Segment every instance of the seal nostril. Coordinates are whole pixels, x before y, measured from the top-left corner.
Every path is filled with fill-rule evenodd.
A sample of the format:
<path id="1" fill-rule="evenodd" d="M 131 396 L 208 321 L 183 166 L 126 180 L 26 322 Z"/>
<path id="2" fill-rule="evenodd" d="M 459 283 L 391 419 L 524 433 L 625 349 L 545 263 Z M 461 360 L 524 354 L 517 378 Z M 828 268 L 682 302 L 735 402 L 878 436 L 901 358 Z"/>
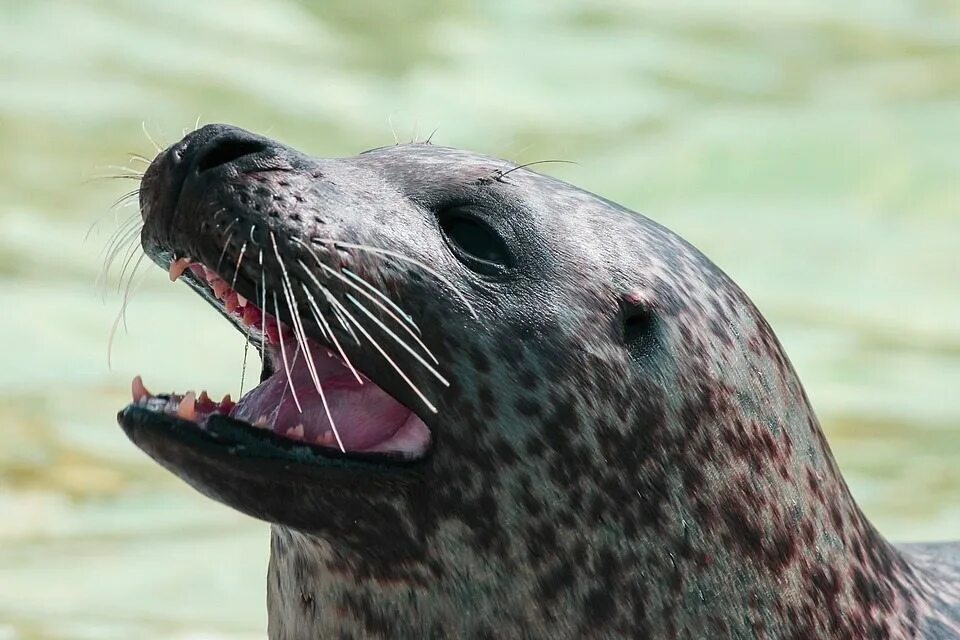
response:
<path id="1" fill-rule="evenodd" d="M 202 173 L 247 156 L 262 152 L 268 147 L 261 141 L 236 139 L 224 139 L 216 141 L 201 151 L 201 155 L 197 162 L 197 173 Z"/>

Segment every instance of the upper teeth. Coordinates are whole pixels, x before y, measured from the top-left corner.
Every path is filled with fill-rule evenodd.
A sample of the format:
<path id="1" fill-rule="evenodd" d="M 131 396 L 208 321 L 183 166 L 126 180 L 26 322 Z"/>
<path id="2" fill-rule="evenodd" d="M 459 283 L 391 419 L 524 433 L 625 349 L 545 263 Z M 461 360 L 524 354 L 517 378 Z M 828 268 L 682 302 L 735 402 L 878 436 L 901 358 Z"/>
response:
<path id="1" fill-rule="evenodd" d="M 133 399 L 134 402 L 139 403 L 142 399 L 152 397 L 152 395 L 143 384 L 141 376 L 138 375 L 133 378 L 131 387 Z"/>
<path id="2" fill-rule="evenodd" d="M 170 268 L 170 278 L 175 281 L 189 268 L 201 281 L 205 281 L 216 298 L 222 301 L 228 314 L 235 316 L 251 329 L 258 333 L 264 334 L 268 343 L 276 344 L 280 338 L 275 318 L 267 313 L 265 321 L 263 312 L 235 290 L 222 278 L 218 274 L 201 263 L 185 257 L 172 262 Z"/>
<path id="3" fill-rule="evenodd" d="M 169 269 L 169 277 L 171 281 L 176 281 L 186 270 L 192 262 L 190 258 L 180 258 L 172 262 Z"/>
<path id="4" fill-rule="evenodd" d="M 217 278 L 210 281 L 210 285 L 214 292 L 217 297 L 222 299 L 227 291 L 231 288 L 224 280 Z"/>
<path id="5" fill-rule="evenodd" d="M 189 269 L 201 282 L 205 281 L 218 299 L 222 301 L 227 312 L 238 319 L 255 332 L 261 333 L 268 344 L 277 344 L 281 338 L 277 319 L 265 313 L 249 300 L 233 290 L 231 286 L 214 271 L 188 257 L 173 260 L 168 271 L 171 281 L 176 281 Z M 219 403 L 213 402 L 204 390 L 199 396 L 191 390 L 182 396 L 171 394 L 167 396 L 156 397 L 146 389 L 140 376 L 136 376 L 130 385 L 134 404 L 188 420 L 197 421 L 213 413 L 230 414 L 234 405 L 228 394 Z"/>

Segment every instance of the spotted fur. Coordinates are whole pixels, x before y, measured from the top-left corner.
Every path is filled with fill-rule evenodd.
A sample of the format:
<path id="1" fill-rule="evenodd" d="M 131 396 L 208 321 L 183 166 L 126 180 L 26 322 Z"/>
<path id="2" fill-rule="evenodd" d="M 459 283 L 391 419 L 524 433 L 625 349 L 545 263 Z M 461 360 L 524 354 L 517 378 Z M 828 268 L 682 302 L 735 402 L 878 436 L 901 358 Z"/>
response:
<path id="1" fill-rule="evenodd" d="M 423 144 L 390 146 L 345 159 L 315 159 L 267 140 L 268 159 L 183 190 L 178 196 L 183 217 L 144 232 L 158 246 L 172 233 L 210 238 L 200 252 L 236 259 L 240 244 L 219 234 L 226 218 L 267 226 L 283 238 L 325 238 L 386 248 L 420 260 L 445 275 L 478 312 L 475 318 L 459 299 L 419 269 L 363 252 L 317 244 L 323 260 L 336 269 L 348 267 L 398 302 L 414 317 L 453 385 L 445 391 L 423 376 L 416 378 L 436 399 L 438 415 L 426 417 L 435 443 L 429 459 L 404 482 L 385 491 L 344 481 L 309 488 L 312 527 L 274 524 L 268 585 L 269 633 L 275 640 L 301 638 L 945 638 L 960 637 L 960 554 L 955 546 L 893 547 L 874 529 L 851 498 L 800 383 L 771 328 L 740 288 L 702 254 L 670 231 L 631 211 L 554 179 L 477 154 Z M 516 267 L 500 278 L 484 278 L 466 269 L 446 246 L 434 212 L 452 202 L 473 202 L 491 212 L 516 259 Z M 308 490 L 303 479 L 293 479 L 260 501 Z M 221 128 L 196 134 L 255 138 L 243 131 Z"/>

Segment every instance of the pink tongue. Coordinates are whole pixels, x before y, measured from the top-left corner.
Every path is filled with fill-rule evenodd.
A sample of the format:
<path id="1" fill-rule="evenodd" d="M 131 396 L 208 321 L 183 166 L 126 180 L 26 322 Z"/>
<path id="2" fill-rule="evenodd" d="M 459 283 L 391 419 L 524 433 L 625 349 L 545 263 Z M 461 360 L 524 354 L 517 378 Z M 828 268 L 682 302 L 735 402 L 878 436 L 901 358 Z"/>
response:
<path id="1" fill-rule="evenodd" d="M 322 354 L 314 356 L 315 367 L 335 426 L 345 449 L 356 451 L 365 450 L 385 441 L 395 434 L 411 414 L 409 410 L 367 379 L 362 386 L 338 360 Z M 287 376 L 282 367 L 265 381 L 241 398 L 231 413 L 232 417 L 252 423 L 265 416 L 267 423 L 277 434 L 336 447 L 336 439 L 330 434 L 333 430 L 304 358 L 301 354 L 290 370 L 296 401 L 288 383 Z M 287 432 L 301 424 L 304 429 L 303 435 Z M 293 349 L 288 349 L 288 358 L 292 357 Z"/>

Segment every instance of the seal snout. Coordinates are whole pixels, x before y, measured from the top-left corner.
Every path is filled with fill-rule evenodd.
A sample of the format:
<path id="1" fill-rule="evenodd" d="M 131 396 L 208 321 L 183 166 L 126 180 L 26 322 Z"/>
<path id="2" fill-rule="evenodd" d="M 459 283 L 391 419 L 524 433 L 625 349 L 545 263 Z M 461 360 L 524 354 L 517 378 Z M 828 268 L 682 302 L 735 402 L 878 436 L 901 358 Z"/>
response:
<path id="1" fill-rule="evenodd" d="M 256 166 L 259 157 L 271 149 L 270 141 L 236 127 L 215 124 L 205 126 L 187 135 L 182 139 L 158 154 L 145 173 L 141 193 L 141 209 L 146 217 L 158 212 L 170 212 L 175 209 L 183 193 L 193 191 L 211 178 L 208 174 L 221 170 L 225 173 L 236 172 Z"/>
<path id="2" fill-rule="evenodd" d="M 334 491 L 330 475 L 351 471 L 399 476 L 424 461 L 432 447 L 431 430 L 421 416 L 437 414 L 427 382 L 445 387 L 451 384 L 435 369 L 440 360 L 431 352 L 418 325 L 399 299 L 345 250 L 364 251 L 368 247 L 317 235 L 321 225 L 317 205 L 344 208 L 348 199 L 318 201 L 315 193 L 332 182 L 323 178 L 319 163 L 281 144 L 234 127 L 210 125 L 193 132 L 155 157 L 141 183 L 142 243 L 147 256 L 167 271 L 171 282 L 185 281 L 237 328 L 260 353 L 263 366 L 259 384 L 234 401 L 228 395 L 218 402 L 205 392 L 151 394 L 139 376 L 131 383 L 132 405 L 119 418 L 135 442 L 187 480 L 241 510 L 276 522 L 303 523 L 306 519 L 262 505 L 253 509 L 246 498 L 225 495 L 241 474 L 233 467 L 213 470 L 218 456 L 255 466 L 260 482 L 288 484 L 292 468 L 324 477 L 314 488 L 321 493 Z M 316 497 L 305 494 L 302 512 L 316 520 Z M 371 262 L 384 261 L 383 250 L 374 247 Z M 149 439 L 134 439 L 141 426 L 151 431 Z M 205 455 L 192 456 L 199 441 Z"/>

